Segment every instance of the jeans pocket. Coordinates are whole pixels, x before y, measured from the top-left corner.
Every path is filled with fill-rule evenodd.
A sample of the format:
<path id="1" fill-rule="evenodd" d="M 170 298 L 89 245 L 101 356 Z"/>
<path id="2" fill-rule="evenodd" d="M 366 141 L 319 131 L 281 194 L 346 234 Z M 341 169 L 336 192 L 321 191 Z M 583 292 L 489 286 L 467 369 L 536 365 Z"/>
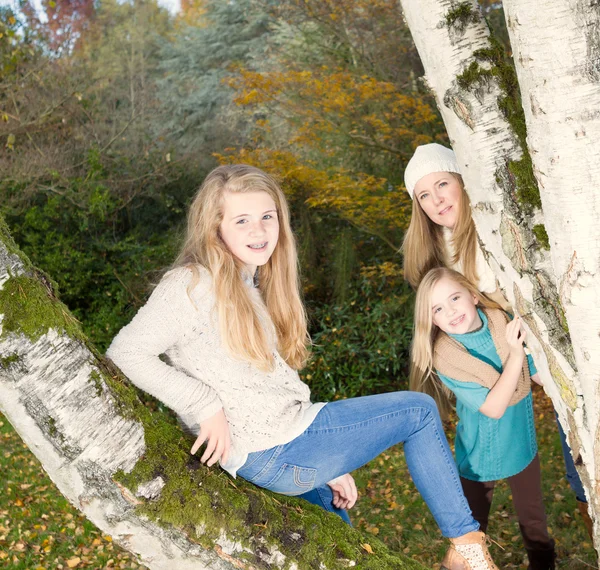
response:
<path id="1" fill-rule="evenodd" d="M 317 469 L 298 466 L 284 463 L 279 470 L 271 480 L 263 486 L 271 491 L 291 496 L 301 495 L 309 491 L 314 487 L 317 471 Z"/>

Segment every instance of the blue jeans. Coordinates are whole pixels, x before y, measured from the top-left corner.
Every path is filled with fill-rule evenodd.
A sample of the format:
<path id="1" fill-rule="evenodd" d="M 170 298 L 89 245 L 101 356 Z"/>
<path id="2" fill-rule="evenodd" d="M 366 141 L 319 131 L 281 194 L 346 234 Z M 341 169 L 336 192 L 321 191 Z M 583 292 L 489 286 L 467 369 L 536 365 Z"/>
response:
<path id="1" fill-rule="evenodd" d="M 462 490 L 458 472 L 446 439 L 435 402 L 430 396 L 414 392 L 397 392 L 330 402 L 320 411 L 311 425 L 299 436 L 290 442 L 267 450 L 251 453 L 237 474 L 256 485 L 278 493 L 301 497 L 339 515 L 349 522 L 346 514 L 331 505 L 332 493 L 326 483 L 339 476 L 353 471 L 368 462 L 393 445 L 402 442 L 409 471 L 418 490 L 427 504 L 444 536 L 454 538 L 478 529 Z"/>
<path id="2" fill-rule="evenodd" d="M 574 463 L 570 448 L 566 440 L 566 436 L 558 419 L 558 414 L 555 414 L 565 464 L 566 472 L 566 478 L 578 501 L 587 503 L 587 501 L 584 489 Z"/>

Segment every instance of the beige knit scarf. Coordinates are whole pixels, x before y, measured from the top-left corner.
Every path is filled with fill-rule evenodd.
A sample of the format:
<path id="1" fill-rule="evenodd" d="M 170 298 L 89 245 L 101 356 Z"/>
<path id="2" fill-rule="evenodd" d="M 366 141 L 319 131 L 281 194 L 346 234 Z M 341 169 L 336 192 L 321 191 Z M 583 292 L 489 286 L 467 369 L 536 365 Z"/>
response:
<path id="1" fill-rule="evenodd" d="M 491 365 L 470 354 L 463 345 L 440 330 L 434 344 L 434 351 L 433 362 L 435 370 L 447 377 L 464 382 L 473 382 L 490 389 L 496 384 L 501 374 Z M 482 309 L 488 320 L 488 326 L 497 352 L 501 360 L 504 369 L 509 355 L 510 349 L 505 337 L 505 333 L 507 322 L 507 316 L 501 309 Z M 524 358 L 521 374 L 516 389 L 508 405 L 515 405 L 530 393 L 530 376 L 527 358 Z"/>

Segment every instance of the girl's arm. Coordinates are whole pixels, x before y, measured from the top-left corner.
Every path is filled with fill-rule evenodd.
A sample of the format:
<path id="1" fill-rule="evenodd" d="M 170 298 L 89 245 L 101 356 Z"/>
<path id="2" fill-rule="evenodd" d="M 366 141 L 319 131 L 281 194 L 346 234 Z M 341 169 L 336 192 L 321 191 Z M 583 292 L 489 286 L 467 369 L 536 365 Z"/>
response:
<path id="1" fill-rule="evenodd" d="M 138 312 L 131 322 L 120 331 L 107 351 L 107 355 L 136 386 L 160 400 L 179 415 L 192 417 L 199 423 L 215 415 L 223 406 L 214 390 L 196 377 L 192 377 L 161 360 L 160 356 L 171 347 L 176 345 L 186 334 L 192 334 L 192 328 L 197 325 L 194 321 L 197 311 L 187 295 L 187 285 L 191 277 L 191 270 L 183 268 L 179 268 L 166 275 L 153 292 L 147 302 Z"/>
<path id="2" fill-rule="evenodd" d="M 532 381 L 541 386 L 545 386 L 544 385 L 538 373 L 535 374 L 531 376 L 531 378 Z"/>
<path id="3" fill-rule="evenodd" d="M 499 379 L 489 393 L 485 401 L 479 410 L 482 414 L 494 419 L 500 419 L 504 414 L 517 387 L 521 372 L 525 356 L 523 345 L 527 331 L 521 329 L 521 322 L 519 317 L 515 317 L 506 327 L 506 339 L 510 347 L 510 351 L 508 359 L 501 375 Z"/>

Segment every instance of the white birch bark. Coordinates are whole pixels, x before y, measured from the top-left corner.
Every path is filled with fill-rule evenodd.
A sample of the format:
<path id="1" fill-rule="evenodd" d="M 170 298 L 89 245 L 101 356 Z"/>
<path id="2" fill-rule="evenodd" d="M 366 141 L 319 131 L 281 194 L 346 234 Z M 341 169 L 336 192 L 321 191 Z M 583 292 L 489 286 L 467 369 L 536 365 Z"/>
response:
<path id="1" fill-rule="evenodd" d="M 572 338 L 582 399 L 575 425 L 583 459 L 590 479 L 587 492 L 596 521 L 596 535 L 600 530 L 597 523 L 600 510 L 600 446 L 599 399 L 600 377 L 600 10 L 597 2 L 586 0 L 505 0 L 504 7 L 520 85 L 528 130 L 528 143 L 541 193 L 544 221 L 551 245 L 551 256 L 557 286 Z"/>
<path id="2" fill-rule="evenodd" d="M 426 82 L 435 96 L 453 147 L 456 153 L 471 201 L 478 234 L 488 261 L 507 297 L 529 327 L 528 344 L 545 387 L 567 430 L 571 427 L 570 443 L 578 456 L 580 448 L 583 457 L 582 478 L 589 491 L 595 471 L 590 436 L 594 433 L 596 412 L 585 413 L 583 394 L 589 406 L 597 406 L 599 322 L 595 309 L 599 308 L 598 263 L 598 239 L 591 237 L 598 225 L 598 194 L 586 203 L 590 210 L 579 220 L 564 188 L 575 188 L 569 175 L 598 166 L 589 162 L 597 154 L 582 149 L 578 166 L 567 167 L 571 172 L 556 181 L 556 198 L 547 197 L 547 181 L 543 178 L 541 191 L 545 210 L 548 199 L 555 204 L 551 221 L 535 209 L 531 215 L 524 214 L 516 199 L 514 183 L 506 167 L 508 161 L 520 159 L 522 154 L 518 139 L 498 106 L 498 97 L 503 94 L 495 77 L 485 77 L 469 90 L 461 89 L 456 78 L 478 59 L 473 55 L 476 50 L 489 47 L 487 26 L 482 18 L 462 19 L 455 25 L 447 25 L 446 16 L 460 5 L 469 5 L 478 13 L 477 1 L 458 2 L 447 0 L 401 0 L 402 9 L 424 66 Z M 568 134 L 549 129 L 547 123 L 539 129 L 539 137 L 551 145 L 547 162 L 541 168 L 546 174 L 555 175 L 550 160 L 556 160 L 566 136 L 571 140 L 581 133 L 582 120 L 574 119 Z M 559 52 L 570 52 L 566 43 L 554 40 L 562 34 L 539 32 L 533 22 L 523 33 L 538 37 L 540 50 L 551 60 Z M 560 302 L 581 307 L 582 311 L 594 306 L 589 325 L 582 326 L 584 317 L 570 308 L 569 332 L 575 334 L 576 358 L 568 335 L 561 323 L 561 310 Z M 528 7 L 534 22 L 540 22 L 543 14 L 555 19 L 557 27 L 563 26 L 563 14 L 553 14 L 539 3 L 526 0 L 508 0 Z M 534 224 L 551 224 L 553 256 L 539 247 L 532 231 Z M 582 233 L 560 245 L 561 254 L 554 253 L 561 232 Z M 564 71 L 549 66 L 547 70 L 557 84 L 561 82 Z M 598 99 L 587 107 L 587 114 L 598 121 Z M 580 54 L 579 64 L 588 70 L 592 61 Z M 539 141 L 530 139 L 530 148 L 536 160 Z M 585 395 L 582 387 L 581 366 L 587 370 Z M 532 60 L 531 65 L 537 69 L 547 64 Z M 588 44 L 587 48 L 598 58 L 598 49 Z M 580 85 L 581 92 L 593 90 L 590 85 Z M 587 189 L 592 192 L 598 189 L 597 181 Z M 588 30 L 598 39 L 598 27 Z M 564 122 L 569 123 L 568 113 L 563 113 Z M 573 109 L 573 117 L 584 116 Z M 585 207 L 586 198 L 577 201 Z M 564 11 L 571 10 L 564 0 Z M 575 108 L 580 102 L 572 99 Z"/>
<path id="3" fill-rule="evenodd" d="M 44 331 L 42 335 L 21 331 L 15 315 L 27 314 L 27 304 L 37 303 L 31 313 L 36 315 L 57 304 L 49 287 L 47 299 L 33 299 L 25 287 L 25 282 L 44 282 L 18 252 L 6 234 L 4 223 L 0 217 L 0 342 L 0 408 L 65 497 L 116 543 L 135 554 L 148 568 L 164 570 L 217 570 L 275 568 L 294 570 L 319 564 L 321 569 L 377 566 L 383 569 L 422 569 L 420 564 L 379 546 L 370 554 L 361 545 L 368 540 L 337 517 L 307 503 L 300 508 L 280 497 L 276 504 L 256 488 L 239 481 L 231 486 L 225 481 L 228 493 L 252 494 L 233 514 L 237 521 L 226 520 L 222 527 L 208 529 L 202 517 L 202 509 L 210 511 L 226 501 L 216 497 L 226 475 L 214 467 L 192 493 L 185 491 L 189 485 L 169 489 L 161 475 L 155 475 L 131 490 L 114 480 L 117 470 L 128 472 L 148 453 L 143 422 L 131 418 L 133 404 L 127 402 L 109 385 L 106 367 L 87 347 L 80 335 L 68 334 L 57 326 Z M 178 502 L 195 499 L 200 516 L 193 530 L 187 522 L 182 529 L 162 520 L 143 516 L 137 507 L 170 494 Z M 167 480 L 171 474 L 170 460 L 161 453 L 161 469 Z M 275 533 L 264 533 L 262 528 L 273 528 L 277 518 L 284 525 Z M 253 524 L 254 518 L 272 512 L 273 520 L 258 518 L 259 524 Z M 184 477 L 192 478 L 194 468 L 186 465 Z M 302 558 L 303 542 L 309 546 L 307 558 Z M 59 313 L 69 319 L 66 308 L 60 306 Z M 166 420 L 154 417 L 153 426 Z M 324 551 L 329 553 L 326 564 L 322 563 Z M 348 551 L 354 552 L 353 560 L 345 557 Z M 332 557 L 332 544 L 339 544 Z M 315 543 L 324 545 L 320 551 Z"/>

